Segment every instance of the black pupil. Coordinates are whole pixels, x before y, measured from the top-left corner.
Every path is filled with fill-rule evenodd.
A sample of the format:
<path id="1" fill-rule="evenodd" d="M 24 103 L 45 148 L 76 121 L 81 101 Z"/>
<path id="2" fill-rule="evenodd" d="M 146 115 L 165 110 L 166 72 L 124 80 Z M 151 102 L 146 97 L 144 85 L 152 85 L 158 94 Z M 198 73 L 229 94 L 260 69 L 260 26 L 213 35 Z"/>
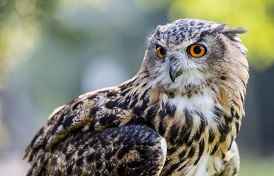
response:
<path id="1" fill-rule="evenodd" d="M 160 49 L 160 53 L 161 55 L 165 55 L 166 54 L 166 50 L 162 47 Z"/>
<path id="2" fill-rule="evenodd" d="M 194 49 L 194 53 L 196 54 L 200 54 L 201 52 L 201 47 L 199 46 L 195 46 Z"/>

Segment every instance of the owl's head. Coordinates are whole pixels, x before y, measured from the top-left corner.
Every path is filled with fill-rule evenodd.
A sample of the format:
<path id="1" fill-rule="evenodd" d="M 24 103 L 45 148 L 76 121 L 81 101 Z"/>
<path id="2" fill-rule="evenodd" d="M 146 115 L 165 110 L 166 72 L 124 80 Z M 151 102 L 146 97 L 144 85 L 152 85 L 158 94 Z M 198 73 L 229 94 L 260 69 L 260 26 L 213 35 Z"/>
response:
<path id="1" fill-rule="evenodd" d="M 237 35 L 246 32 L 241 28 L 229 28 L 225 27 L 225 24 L 218 24 L 208 21 L 193 19 L 180 19 L 163 26 L 158 26 L 156 30 L 148 40 L 148 46 L 145 55 L 142 67 L 149 75 L 153 86 L 166 90 L 181 90 L 187 88 L 185 87 L 197 86 L 210 83 L 215 84 L 223 83 L 226 81 L 230 81 L 236 84 L 241 82 L 245 84 L 247 83 L 248 75 L 248 64 L 246 58 L 246 49 L 241 42 Z"/>

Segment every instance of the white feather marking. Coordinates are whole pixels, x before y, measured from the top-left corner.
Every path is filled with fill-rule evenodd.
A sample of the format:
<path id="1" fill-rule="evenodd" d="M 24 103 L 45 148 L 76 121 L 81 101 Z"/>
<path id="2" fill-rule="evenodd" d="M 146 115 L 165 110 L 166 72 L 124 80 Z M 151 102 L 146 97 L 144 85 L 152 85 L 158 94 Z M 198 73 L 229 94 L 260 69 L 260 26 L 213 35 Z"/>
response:
<path id="1" fill-rule="evenodd" d="M 212 98 L 209 93 L 205 93 L 202 95 L 196 95 L 189 98 L 188 97 L 184 97 L 180 95 L 176 95 L 174 98 L 170 99 L 169 98 L 169 102 L 175 105 L 176 105 L 177 108 L 179 112 L 183 113 L 183 110 L 186 108 L 191 111 L 198 111 L 203 114 L 203 115 L 206 119 L 210 125 L 212 125 L 213 128 L 217 127 L 217 125 L 214 119 L 214 115 L 215 116 L 213 112 L 214 106 L 214 102 Z M 197 116 L 194 116 L 192 117 L 196 119 L 193 119 L 196 124 L 199 124 L 201 119 Z"/>
<path id="2" fill-rule="evenodd" d="M 187 175 L 190 176 L 202 176 L 206 175 L 207 171 L 207 166 L 209 158 L 209 156 L 207 155 L 203 157 L 202 157 L 196 167 L 190 167 L 191 169 L 188 173 Z"/>
<path id="3" fill-rule="evenodd" d="M 176 78 L 174 82 L 173 83 L 169 75 L 169 70 L 168 66 L 164 67 L 160 67 L 156 78 L 150 82 L 150 87 L 162 87 L 167 88 L 171 90 L 177 90 L 180 92 L 184 90 L 188 85 L 194 85 L 198 86 L 204 83 L 205 83 L 205 74 L 195 69 L 185 69 L 182 74 Z"/>
<path id="4" fill-rule="evenodd" d="M 222 170 L 223 166 L 223 159 L 222 161 L 221 157 L 211 157 L 208 155 L 202 156 L 196 167 L 191 167 L 190 166 L 191 170 L 189 170 L 187 176 L 200 176 L 211 175 L 215 175 L 218 171 Z"/>
<path id="5" fill-rule="evenodd" d="M 167 144 L 165 138 L 162 138 L 160 142 L 163 155 L 164 161 L 165 163 L 165 159 L 167 154 Z"/>
<path id="6" fill-rule="evenodd" d="M 167 153 L 167 144 L 165 138 L 162 137 L 160 141 L 161 149 L 162 149 L 163 159 L 162 166 L 159 167 L 161 167 L 160 170 L 161 171 L 165 164 Z"/>
<path id="7" fill-rule="evenodd" d="M 170 86 L 171 89 L 181 90 L 188 86 L 189 85 L 200 85 L 205 82 L 204 74 L 196 70 L 190 70 L 192 71 L 187 70 L 183 72 L 183 74 L 176 78 L 175 82 L 172 84 Z"/>

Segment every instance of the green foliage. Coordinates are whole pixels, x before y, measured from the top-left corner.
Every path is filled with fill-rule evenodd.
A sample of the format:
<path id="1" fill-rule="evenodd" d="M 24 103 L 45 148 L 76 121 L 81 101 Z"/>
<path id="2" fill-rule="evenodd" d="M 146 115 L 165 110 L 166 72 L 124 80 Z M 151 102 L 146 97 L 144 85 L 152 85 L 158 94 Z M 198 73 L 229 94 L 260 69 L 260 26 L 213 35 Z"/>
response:
<path id="1" fill-rule="evenodd" d="M 215 21 L 219 23 L 227 22 L 229 26 L 239 26 L 244 28 L 248 31 L 245 35 L 240 36 L 248 50 L 249 64 L 255 68 L 260 69 L 266 68 L 273 64 L 274 58 L 274 54 L 271 43 L 274 41 L 274 20 L 273 22 L 274 14 L 274 1 L 266 0 L 197 0 L 185 1 L 179 0 L 173 0 L 169 12 L 169 16 L 171 20 L 183 17 L 197 18 Z"/>
<path id="2" fill-rule="evenodd" d="M 35 43 L 39 38 L 40 28 L 39 30 L 39 25 L 44 21 L 51 18 L 51 13 L 56 5 L 57 0 L 49 0 L 45 1 L 41 0 L 0 0 L 0 84 L 3 80 L 3 76 L 7 73 L 8 69 L 17 63 L 17 59 L 21 59 L 28 54 L 35 44 Z"/>
<path id="3" fill-rule="evenodd" d="M 18 64 L 20 59 L 27 58 L 33 49 L 36 43 L 39 39 L 40 30 L 41 30 L 40 26 L 41 22 L 46 21 L 51 18 L 50 15 L 56 5 L 57 0 L 46 0 L 48 1 L 40 0 L 0 0 L 0 89 L 3 87 L 2 84 L 12 67 Z M 5 127 L 1 122 L 1 112 L 0 113 L 0 149 L 4 147 L 7 143 L 7 131 Z M 1 110 L 1 104 L 0 109 Z"/>
<path id="4" fill-rule="evenodd" d="M 274 170 L 273 165 L 274 161 L 273 157 L 268 157 L 256 156 L 244 153 L 242 158 L 241 160 L 241 164 L 240 169 L 239 176 L 270 176 L 274 175 Z"/>

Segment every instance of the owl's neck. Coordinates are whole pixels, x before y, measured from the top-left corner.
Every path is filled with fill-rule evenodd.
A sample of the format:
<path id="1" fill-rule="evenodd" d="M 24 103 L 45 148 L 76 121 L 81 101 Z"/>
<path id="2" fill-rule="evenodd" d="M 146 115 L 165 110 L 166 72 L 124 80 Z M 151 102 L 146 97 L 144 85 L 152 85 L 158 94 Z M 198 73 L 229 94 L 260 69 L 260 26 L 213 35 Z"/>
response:
<path id="1" fill-rule="evenodd" d="M 186 113 L 197 113 L 191 120 L 195 122 L 196 120 L 198 125 L 202 123 L 197 121 L 203 121 L 208 124 L 212 124 L 216 125 L 216 121 L 214 112 L 216 107 L 220 107 L 220 105 L 216 104 L 217 102 L 216 96 L 214 96 L 212 91 L 208 87 L 205 82 L 197 85 L 189 83 L 189 84 L 184 86 L 180 89 L 170 88 L 173 86 L 166 87 L 162 87 L 158 85 L 151 84 L 152 80 L 147 74 L 143 73 L 142 74 L 138 74 L 130 80 L 128 82 L 124 83 L 122 87 L 127 87 L 124 92 L 131 95 L 141 101 L 147 101 L 145 106 L 149 108 L 151 106 L 157 106 L 160 110 L 165 112 L 164 116 L 174 116 L 176 120 L 180 121 L 180 119 L 186 118 Z M 173 113 L 170 109 L 174 109 Z M 158 118 L 163 118 L 162 116 Z"/>
<path id="2" fill-rule="evenodd" d="M 238 109 L 232 106 L 228 107 L 223 107 L 222 103 L 218 97 L 220 96 L 218 92 L 218 87 L 213 87 L 205 83 L 197 85 L 188 84 L 190 86 L 185 86 L 179 91 L 175 89 L 168 89 L 154 86 L 150 84 L 151 81 L 148 75 L 144 74 L 139 74 L 123 85 L 126 87 L 130 86 L 131 88 L 127 89 L 127 93 L 138 99 L 138 105 L 140 108 L 133 107 L 133 112 L 138 112 L 137 116 L 142 116 L 145 120 L 150 122 L 153 127 L 171 143 L 186 145 L 196 140 L 204 140 L 205 144 L 209 147 L 210 152 L 216 152 L 221 144 L 219 143 L 226 143 L 224 148 L 228 148 L 230 144 L 235 138 L 239 129 L 240 119 L 234 118 L 231 110 Z M 225 91 L 224 93 L 228 95 Z"/>

